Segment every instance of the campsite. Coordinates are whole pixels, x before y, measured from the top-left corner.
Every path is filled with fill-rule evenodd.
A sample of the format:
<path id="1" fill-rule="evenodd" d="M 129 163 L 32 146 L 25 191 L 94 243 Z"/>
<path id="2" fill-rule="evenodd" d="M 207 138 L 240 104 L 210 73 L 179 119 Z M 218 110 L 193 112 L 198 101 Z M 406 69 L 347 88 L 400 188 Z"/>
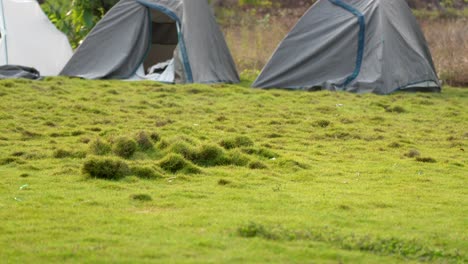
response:
<path id="1" fill-rule="evenodd" d="M 468 112 L 467 12 L 456 3 L 442 11 L 419 6 L 426 1 L 412 1 L 412 14 L 407 4 L 382 6 L 378 0 L 340 0 L 362 13 L 352 12 L 327 0 L 305 1 L 308 7 L 297 7 L 287 1 L 242 1 L 195 1 L 185 5 L 188 0 L 125 0 L 102 10 L 85 33 L 66 31 L 68 7 L 59 10 L 55 0 L 40 6 L 36 0 L 17 1 L 29 6 L 39 18 L 51 20 L 37 26 L 57 37 L 55 50 L 59 60 L 45 60 L 37 56 L 20 56 L 14 43 L 27 44 L 10 30 L 11 16 L 1 23 L 0 62 L 8 58 L 26 67 L 0 68 L 0 121 L 0 258 L 7 263 L 464 263 L 468 260 L 467 170 Z M 349 29 L 329 34 L 332 43 L 349 42 L 332 51 L 314 42 L 319 31 L 301 31 L 300 21 L 308 22 L 307 13 L 313 14 L 316 7 L 323 7 L 337 15 L 310 19 L 334 21 Z M 359 23 L 369 17 L 392 18 L 382 9 L 397 6 L 407 11 L 397 13 L 402 29 L 392 33 L 393 40 L 406 36 L 405 48 L 398 48 L 379 64 L 375 58 L 404 42 L 390 40 L 383 42 L 368 37 L 391 28 Z M 287 44 L 298 40 L 297 29 L 311 44 L 294 44 L 325 65 L 310 64 L 296 55 L 289 58 L 282 55 Z M 65 58 L 59 72 L 44 74 L 48 67 Z M 261 87 L 262 79 L 277 82 L 271 87 Z M 14 0 L 1 0 L 3 13 Z M 29 71 L 30 67 L 41 73 L 40 79 Z M 63 33 L 71 43 L 59 43 Z M 121 22 L 112 34 L 108 27 Z M 119 32 L 125 27 L 134 35 Z M 30 32 L 22 26 L 15 32 Z"/>

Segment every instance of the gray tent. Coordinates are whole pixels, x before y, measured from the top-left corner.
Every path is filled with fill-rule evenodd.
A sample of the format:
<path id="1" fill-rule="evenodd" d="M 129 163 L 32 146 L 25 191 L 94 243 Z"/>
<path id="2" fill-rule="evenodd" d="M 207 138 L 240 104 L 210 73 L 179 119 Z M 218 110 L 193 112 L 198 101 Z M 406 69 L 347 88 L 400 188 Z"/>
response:
<path id="1" fill-rule="evenodd" d="M 160 76 L 164 76 L 163 81 L 182 83 L 212 83 L 219 82 L 234 83 L 239 82 L 238 73 L 222 33 L 217 24 L 210 8 L 206 0 L 120 0 L 94 28 L 80 46 L 63 70 L 60 75 L 83 77 L 89 79 L 132 79 L 136 77 L 154 76 L 149 79 L 161 80 Z M 148 73 L 149 68 L 156 68 L 155 72 Z"/>
<path id="2" fill-rule="evenodd" d="M 369 92 L 387 94 L 398 90 L 425 91 L 440 91 L 440 85 L 427 43 L 417 22 L 405 0 L 319 0 L 313 5 L 281 43 L 253 85 L 258 88 L 282 88 L 312 90 L 329 89 L 362 93 Z"/>

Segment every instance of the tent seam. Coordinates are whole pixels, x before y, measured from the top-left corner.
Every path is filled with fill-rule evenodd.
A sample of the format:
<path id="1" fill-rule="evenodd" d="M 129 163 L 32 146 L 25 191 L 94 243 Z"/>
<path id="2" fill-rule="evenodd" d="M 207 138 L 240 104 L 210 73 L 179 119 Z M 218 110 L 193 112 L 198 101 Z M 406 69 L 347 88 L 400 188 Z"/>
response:
<path id="1" fill-rule="evenodd" d="M 343 83 L 339 85 L 344 88 L 357 78 L 361 70 L 364 53 L 365 45 L 365 41 L 366 27 L 365 18 L 364 14 L 354 7 L 350 5 L 339 0 L 329 0 L 331 3 L 340 7 L 351 13 L 358 18 L 359 25 L 358 48 L 356 63 L 355 69 L 351 75 L 347 77 Z"/>

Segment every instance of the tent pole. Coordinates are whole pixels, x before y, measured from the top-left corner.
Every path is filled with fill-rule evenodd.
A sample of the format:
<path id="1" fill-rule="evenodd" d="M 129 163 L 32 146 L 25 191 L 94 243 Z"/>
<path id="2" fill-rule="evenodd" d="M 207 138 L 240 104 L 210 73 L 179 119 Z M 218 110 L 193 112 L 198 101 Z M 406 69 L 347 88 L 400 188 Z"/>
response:
<path id="1" fill-rule="evenodd" d="M 1 37 L 2 38 L 0 41 L 2 41 L 4 43 L 4 47 L 3 49 L 5 57 L 5 64 L 8 65 L 8 56 L 7 41 L 6 22 L 4 13 L 4 9 L 3 0 L 0 0 L 0 14 L 1 18 L 2 18 L 0 27 Z"/>

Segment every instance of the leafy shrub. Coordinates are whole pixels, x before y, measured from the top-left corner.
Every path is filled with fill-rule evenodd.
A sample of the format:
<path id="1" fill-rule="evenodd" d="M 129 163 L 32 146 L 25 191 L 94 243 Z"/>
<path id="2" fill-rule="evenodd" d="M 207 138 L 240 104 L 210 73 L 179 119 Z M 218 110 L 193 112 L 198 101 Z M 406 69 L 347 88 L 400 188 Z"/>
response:
<path id="1" fill-rule="evenodd" d="M 249 147 L 254 145 L 254 143 L 251 139 L 246 136 L 237 136 L 237 137 L 225 139 L 223 139 L 220 143 L 221 146 L 226 149 L 230 149 L 242 147 Z"/>
<path id="2" fill-rule="evenodd" d="M 173 173 L 179 173 L 177 172 L 188 174 L 196 174 L 201 173 L 201 170 L 193 164 L 185 159 L 184 158 L 184 157 L 178 154 L 170 153 L 172 154 L 169 154 L 159 162 L 159 166 L 164 170 Z"/>
<path id="3" fill-rule="evenodd" d="M 91 154 L 98 155 L 104 155 L 108 154 L 111 150 L 111 146 L 107 143 L 98 138 L 98 139 L 92 141 L 89 145 L 89 150 Z"/>
<path id="4" fill-rule="evenodd" d="M 120 157 L 128 159 L 129 158 L 136 152 L 137 148 L 137 143 L 133 140 L 129 138 L 125 137 L 120 137 L 114 142 L 113 151 L 116 155 L 120 156 Z"/>
<path id="5" fill-rule="evenodd" d="M 130 170 L 127 164 L 123 161 L 119 159 L 106 158 L 102 158 L 92 157 L 85 161 L 82 168 L 82 173 L 89 176 L 93 178 L 112 180 L 118 180 L 124 177 L 129 174 Z"/>

